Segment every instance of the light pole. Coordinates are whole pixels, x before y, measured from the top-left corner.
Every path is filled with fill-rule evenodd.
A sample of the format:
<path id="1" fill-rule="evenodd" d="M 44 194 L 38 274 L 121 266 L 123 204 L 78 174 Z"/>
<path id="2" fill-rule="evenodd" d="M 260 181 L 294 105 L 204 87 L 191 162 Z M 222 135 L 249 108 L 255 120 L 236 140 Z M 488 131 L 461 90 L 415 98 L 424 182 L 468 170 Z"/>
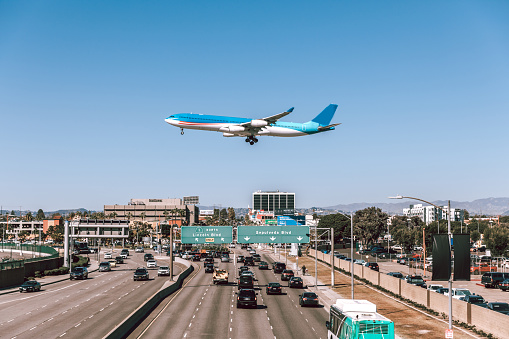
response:
<path id="1" fill-rule="evenodd" d="M 354 297 L 354 261 L 353 257 L 354 253 L 353 249 L 354 245 L 353 236 L 353 213 L 350 213 L 350 217 L 346 214 L 339 212 L 341 214 L 350 219 L 351 223 L 351 233 L 350 231 L 351 238 L 350 243 L 351 247 L 350 256 L 351 261 L 350 262 L 351 284 L 351 298 L 353 301 Z"/>
<path id="2" fill-rule="evenodd" d="M 398 195 L 394 197 L 389 197 L 389 199 L 404 199 L 404 198 L 408 199 L 417 200 L 426 203 L 435 207 L 439 209 L 446 214 L 448 222 L 448 229 L 449 247 L 451 252 L 451 236 L 452 238 L 451 229 L 451 213 L 450 200 L 448 200 L 448 207 L 447 211 L 436 205 L 430 202 L 418 198 Z M 449 291 L 448 295 L 449 299 L 449 330 L 452 330 L 452 276 L 453 275 L 449 274 L 448 287 Z M 451 264 L 449 261 L 449 271 Z"/>

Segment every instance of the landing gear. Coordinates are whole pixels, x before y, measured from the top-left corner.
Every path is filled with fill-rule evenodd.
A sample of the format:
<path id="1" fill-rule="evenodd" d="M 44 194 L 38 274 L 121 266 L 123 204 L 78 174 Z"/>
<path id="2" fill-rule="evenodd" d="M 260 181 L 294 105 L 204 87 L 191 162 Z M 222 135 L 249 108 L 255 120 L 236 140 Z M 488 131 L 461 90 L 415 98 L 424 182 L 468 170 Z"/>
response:
<path id="1" fill-rule="evenodd" d="M 185 129 L 181 128 L 181 135 L 184 135 L 184 130 Z"/>
<path id="2" fill-rule="evenodd" d="M 254 136 L 248 136 L 245 140 L 245 142 L 249 142 L 251 146 L 252 145 L 253 145 L 258 142 L 258 139 Z"/>

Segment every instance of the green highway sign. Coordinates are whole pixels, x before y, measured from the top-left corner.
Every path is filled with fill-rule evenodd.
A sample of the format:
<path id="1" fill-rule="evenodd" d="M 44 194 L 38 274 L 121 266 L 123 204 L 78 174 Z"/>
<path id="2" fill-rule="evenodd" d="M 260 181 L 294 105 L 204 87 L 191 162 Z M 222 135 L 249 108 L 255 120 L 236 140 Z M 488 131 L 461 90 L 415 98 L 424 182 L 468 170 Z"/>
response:
<path id="1" fill-rule="evenodd" d="M 309 226 L 238 226 L 237 231 L 237 242 L 240 243 L 309 243 L 309 232 L 310 234 Z"/>
<path id="2" fill-rule="evenodd" d="M 232 226 L 181 226 L 182 234 L 181 242 L 184 244 L 212 244 L 233 243 L 233 235 Z"/>

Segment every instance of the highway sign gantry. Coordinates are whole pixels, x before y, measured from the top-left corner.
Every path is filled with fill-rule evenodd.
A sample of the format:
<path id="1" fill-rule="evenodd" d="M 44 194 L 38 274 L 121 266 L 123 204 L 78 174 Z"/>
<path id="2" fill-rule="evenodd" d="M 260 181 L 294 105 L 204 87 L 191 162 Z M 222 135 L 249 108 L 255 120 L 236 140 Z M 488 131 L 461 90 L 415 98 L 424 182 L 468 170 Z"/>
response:
<path id="1" fill-rule="evenodd" d="M 182 244 L 214 244 L 233 243 L 233 230 L 232 226 L 181 226 L 182 232 Z"/>
<path id="2" fill-rule="evenodd" d="M 237 242 L 240 243 L 309 243 L 309 232 L 310 234 L 309 226 L 238 226 L 237 231 Z"/>

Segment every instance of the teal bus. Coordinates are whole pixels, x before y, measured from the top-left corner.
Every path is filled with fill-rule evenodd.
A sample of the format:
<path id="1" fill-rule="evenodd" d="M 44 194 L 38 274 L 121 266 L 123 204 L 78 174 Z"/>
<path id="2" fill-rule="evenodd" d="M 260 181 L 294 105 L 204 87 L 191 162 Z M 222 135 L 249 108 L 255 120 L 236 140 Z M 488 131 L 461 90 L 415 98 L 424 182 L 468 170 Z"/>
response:
<path id="1" fill-rule="evenodd" d="M 335 304 L 331 305 L 329 321 L 325 322 L 328 330 L 328 339 L 395 339 L 394 328 L 394 323 L 389 319 L 381 315 L 376 312 L 376 305 L 366 300 L 338 299 Z"/>

